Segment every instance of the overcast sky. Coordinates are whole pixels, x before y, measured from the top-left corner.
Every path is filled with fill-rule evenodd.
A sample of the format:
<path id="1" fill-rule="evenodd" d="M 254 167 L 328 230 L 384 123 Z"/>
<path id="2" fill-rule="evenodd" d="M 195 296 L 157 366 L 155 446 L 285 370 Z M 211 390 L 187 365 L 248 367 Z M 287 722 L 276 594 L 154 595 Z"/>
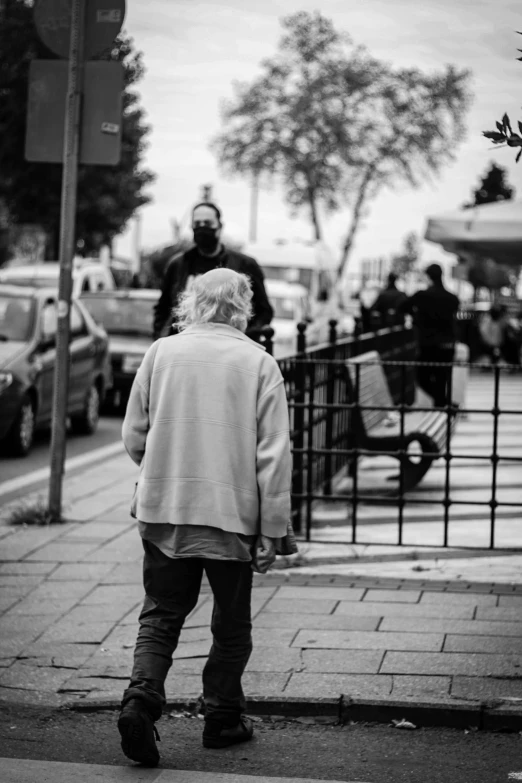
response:
<path id="1" fill-rule="evenodd" d="M 250 193 L 247 181 L 224 179 L 207 144 L 220 128 L 220 103 L 231 96 L 233 80 L 249 80 L 259 73 L 260 60 L 274 53 L 281 34 L 280 17 L 301 10 L 319 10 L 333 21 L 337 29 L 348 31 L 355 43 L 365 45 L 371 54 L 396 66 L 415 66 L 427 71 L 451 64 L 472 70 L 474 101 L 468 116 L 468 138 L 458 150 L 456 161 L 445 169 L 438 180 L 417 190 L 384 191 L 371 205 L 357 238 L 352 261 L 355 266 L 361 258 L 390 254 L 399 249 L 408 231 L 424 232 L 426 216 L 458 208 L 465 201 L 492 160 L 505 167 L 518 195 L 522 199 L 522 161 L 516 165 L 513 150 L 491 148 L 480 132 L 491 128 L 506 110 L 513 120 L 522 118 L 522 63 L 515 61 L 522 39 L 514 30 L 522 29 L 522 6 L 519 0 L 406 0 L 322 0 L 321 4 L 304 0 L 209 0 L 129 0 L 125 27 L 143 52 L 147 73 L 139 89 L 151 128 L 146 163 L 158 176 L 150 191 L 154 202 L 142 211 L 141 245 L 148 249 L 171 241 L 171 218 L 183 219 L 199 197 L 202 184 L 211 182 L 230 234 L 246 239 L 248 235 Z M 300 236 L 311 238 L 310 224 L 305 214 L 292 219 L 280 192 L 275 189 L 260 193 L 258 240 Z M 348 224 L 348 211 L 323 221 L 325 237 L 337 253 Z M 131 252 L 132 229 L 116 241 L 116 254 L 127 255 Z M 442 260 L 446 255 L 431 243 L 423 244 L 424 260 Z"/>

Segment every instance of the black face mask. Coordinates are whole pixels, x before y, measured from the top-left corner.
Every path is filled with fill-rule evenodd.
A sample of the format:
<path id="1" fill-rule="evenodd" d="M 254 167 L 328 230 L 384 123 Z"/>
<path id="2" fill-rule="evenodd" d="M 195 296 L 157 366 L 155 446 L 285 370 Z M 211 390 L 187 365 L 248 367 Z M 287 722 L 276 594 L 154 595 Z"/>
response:
<path id="1" fill-rule="evenodd" d="M 199 227 L 194 230 L 194 240 L 196 245 L 203 253 L 212 254 L 217 249 L 219 240 L 217 234 L 218 230 L 210 227 Z"/>

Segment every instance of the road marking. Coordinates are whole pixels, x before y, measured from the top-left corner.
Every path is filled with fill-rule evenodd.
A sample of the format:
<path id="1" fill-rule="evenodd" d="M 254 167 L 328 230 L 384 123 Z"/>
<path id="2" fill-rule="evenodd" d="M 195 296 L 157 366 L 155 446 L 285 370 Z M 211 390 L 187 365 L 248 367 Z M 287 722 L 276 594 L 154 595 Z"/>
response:
<path id="1" fill-rule="evenodd" d="M 70 459 L 66 460 L 65 467 L 66 474 L 74 470 L 88 465 L 95 462 L 102 461 L 124 451 L 123 442 L 119 441 L 118 442 L 107 445 Z M 48 479 L 50 475 L 50 468 L 49 466 L 32 471 L 32 472 L 0 484 L 0 496 L 15 492 L 40 482 Z"/>

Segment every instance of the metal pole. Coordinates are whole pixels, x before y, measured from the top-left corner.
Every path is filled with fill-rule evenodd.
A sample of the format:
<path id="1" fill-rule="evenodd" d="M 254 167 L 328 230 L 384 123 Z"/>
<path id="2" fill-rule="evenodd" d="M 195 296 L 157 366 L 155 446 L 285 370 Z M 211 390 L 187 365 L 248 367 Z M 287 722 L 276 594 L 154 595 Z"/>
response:
<path id="1" fill-rule="evenodd" d="M 79 149 L 81 98 L 83 75 L 83 62 L 85 7 L 85 0 L 71 0 L 71 33 L 69 55 L 68 89 L 66 107 L 62 183 L 60 229 L 60 268 L 58 300 L 57 357 L 54 376 L 52 433 L 51 446 L 51 470 L 49 492 L 49 511 L 52 517 L 60 517 L 62 507 L 62 483 L 65 463 L 69 362 L 70 311 L 72 287 L 72 268 L 75 244 L 76 205 Z"/>
<path id="2" fill-rule="evenodd" d="M 254 176 L 252 184 L 250 207 L 250 216 L 249 239 L 250 242 L 257 242 L 257 225 L 258 209 L 259 181 L 257 172 Z"/>

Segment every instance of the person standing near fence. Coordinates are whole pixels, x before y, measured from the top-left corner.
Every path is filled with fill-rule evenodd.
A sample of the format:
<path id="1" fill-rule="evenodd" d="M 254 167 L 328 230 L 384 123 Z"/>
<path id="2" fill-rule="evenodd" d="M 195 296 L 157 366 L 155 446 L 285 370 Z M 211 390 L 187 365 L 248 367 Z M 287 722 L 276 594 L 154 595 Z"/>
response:
<path id="1" fill-rule="evenodd" d="M 388 277 L 386 287 L 380 292 L 370 311 L 379 313 L 381 320 L 381 327 L 400 324 L 404 322 L 404 316 L 400 311 L 400 307 L 407 299 L 407 295 L 402 291 L 397 288 L 398 275 L 390 271 Z"/>
<path id="2" fill-rule="evenodd" d="M 418 347 L 417 361 L 432 366 L 417 366 L 417 381 L 420 388 L 432 397 L 435 407 L 443 407 L 450 402 L 448 392 L 451 369 L 443 365 L 452 363 L 454 359 L 456 336 L 456 317 L 460 304 L 457 296 L 447 290 L 443 283 L 443 272 L 440 264 L 432 263 L 424 270 L 429 282 L 427 289 L 416 292 L 399 306 L 399 311 L 412 315 L 417 335 Z"/>
<path id="3" fill-rule="evenodd" d="M 185 290 L 190 287 L 198 276 L 216 268 L 227 268 L 248 275 L 253 290 L 252 313 L 246 333 L 254 339 L 258 338 L 261 327 L 269 325 L 273 317 L 273 310 L 269 302 L 265 289 L 263 272 L 255 259 L 225 247 L 221 241 L 222 223 L 221 210 L 212 202 L 202 202 L 194 207 L 192 215 L 192 227 L 194 239 L 194 246 L 188 250 L 177 254 L 170 261 L 166 269 L 162 285 L 161 295 L 154 308 L 153 329 L 154 339 L 177 333 L 175 310 L 180 297 Z"/>
<path id="4" fill-rule="evenodd" d="M 147 352 L 133 383 L 122 431 L 124 447 L 141 470 L 130 514 L 137 518 L 144 549 L 144 600 L 130 683 L 124 694 L 118 724 L 123 752 L 127 757 L 151 767 L 159 764 L 155 725 L 165 704 L 165 682 L 184 621 L 197 604 L 203 572 L 207 577 L 215 599 L 211 625 L 213 643 L 203 673 L 204 724 L 203 745 L 207 748 L 223 748 L 252 738 L 253 722 L 246 717 L 241 679 L 252 649 L 251 616 L 252 570 L 265 573 L 275 559 L 278 540 L 287 536 L 291 513 L 290 489 L 292 468 L 288 408 L 283 377 L 276 360 L 244 334 L 251 315 L 252 288 L 248 277 L 228 269 L 215 269 L 197 278 L 191 290 L 182 295 L 176 314 L 181 334 L 156 340 Z"/>

